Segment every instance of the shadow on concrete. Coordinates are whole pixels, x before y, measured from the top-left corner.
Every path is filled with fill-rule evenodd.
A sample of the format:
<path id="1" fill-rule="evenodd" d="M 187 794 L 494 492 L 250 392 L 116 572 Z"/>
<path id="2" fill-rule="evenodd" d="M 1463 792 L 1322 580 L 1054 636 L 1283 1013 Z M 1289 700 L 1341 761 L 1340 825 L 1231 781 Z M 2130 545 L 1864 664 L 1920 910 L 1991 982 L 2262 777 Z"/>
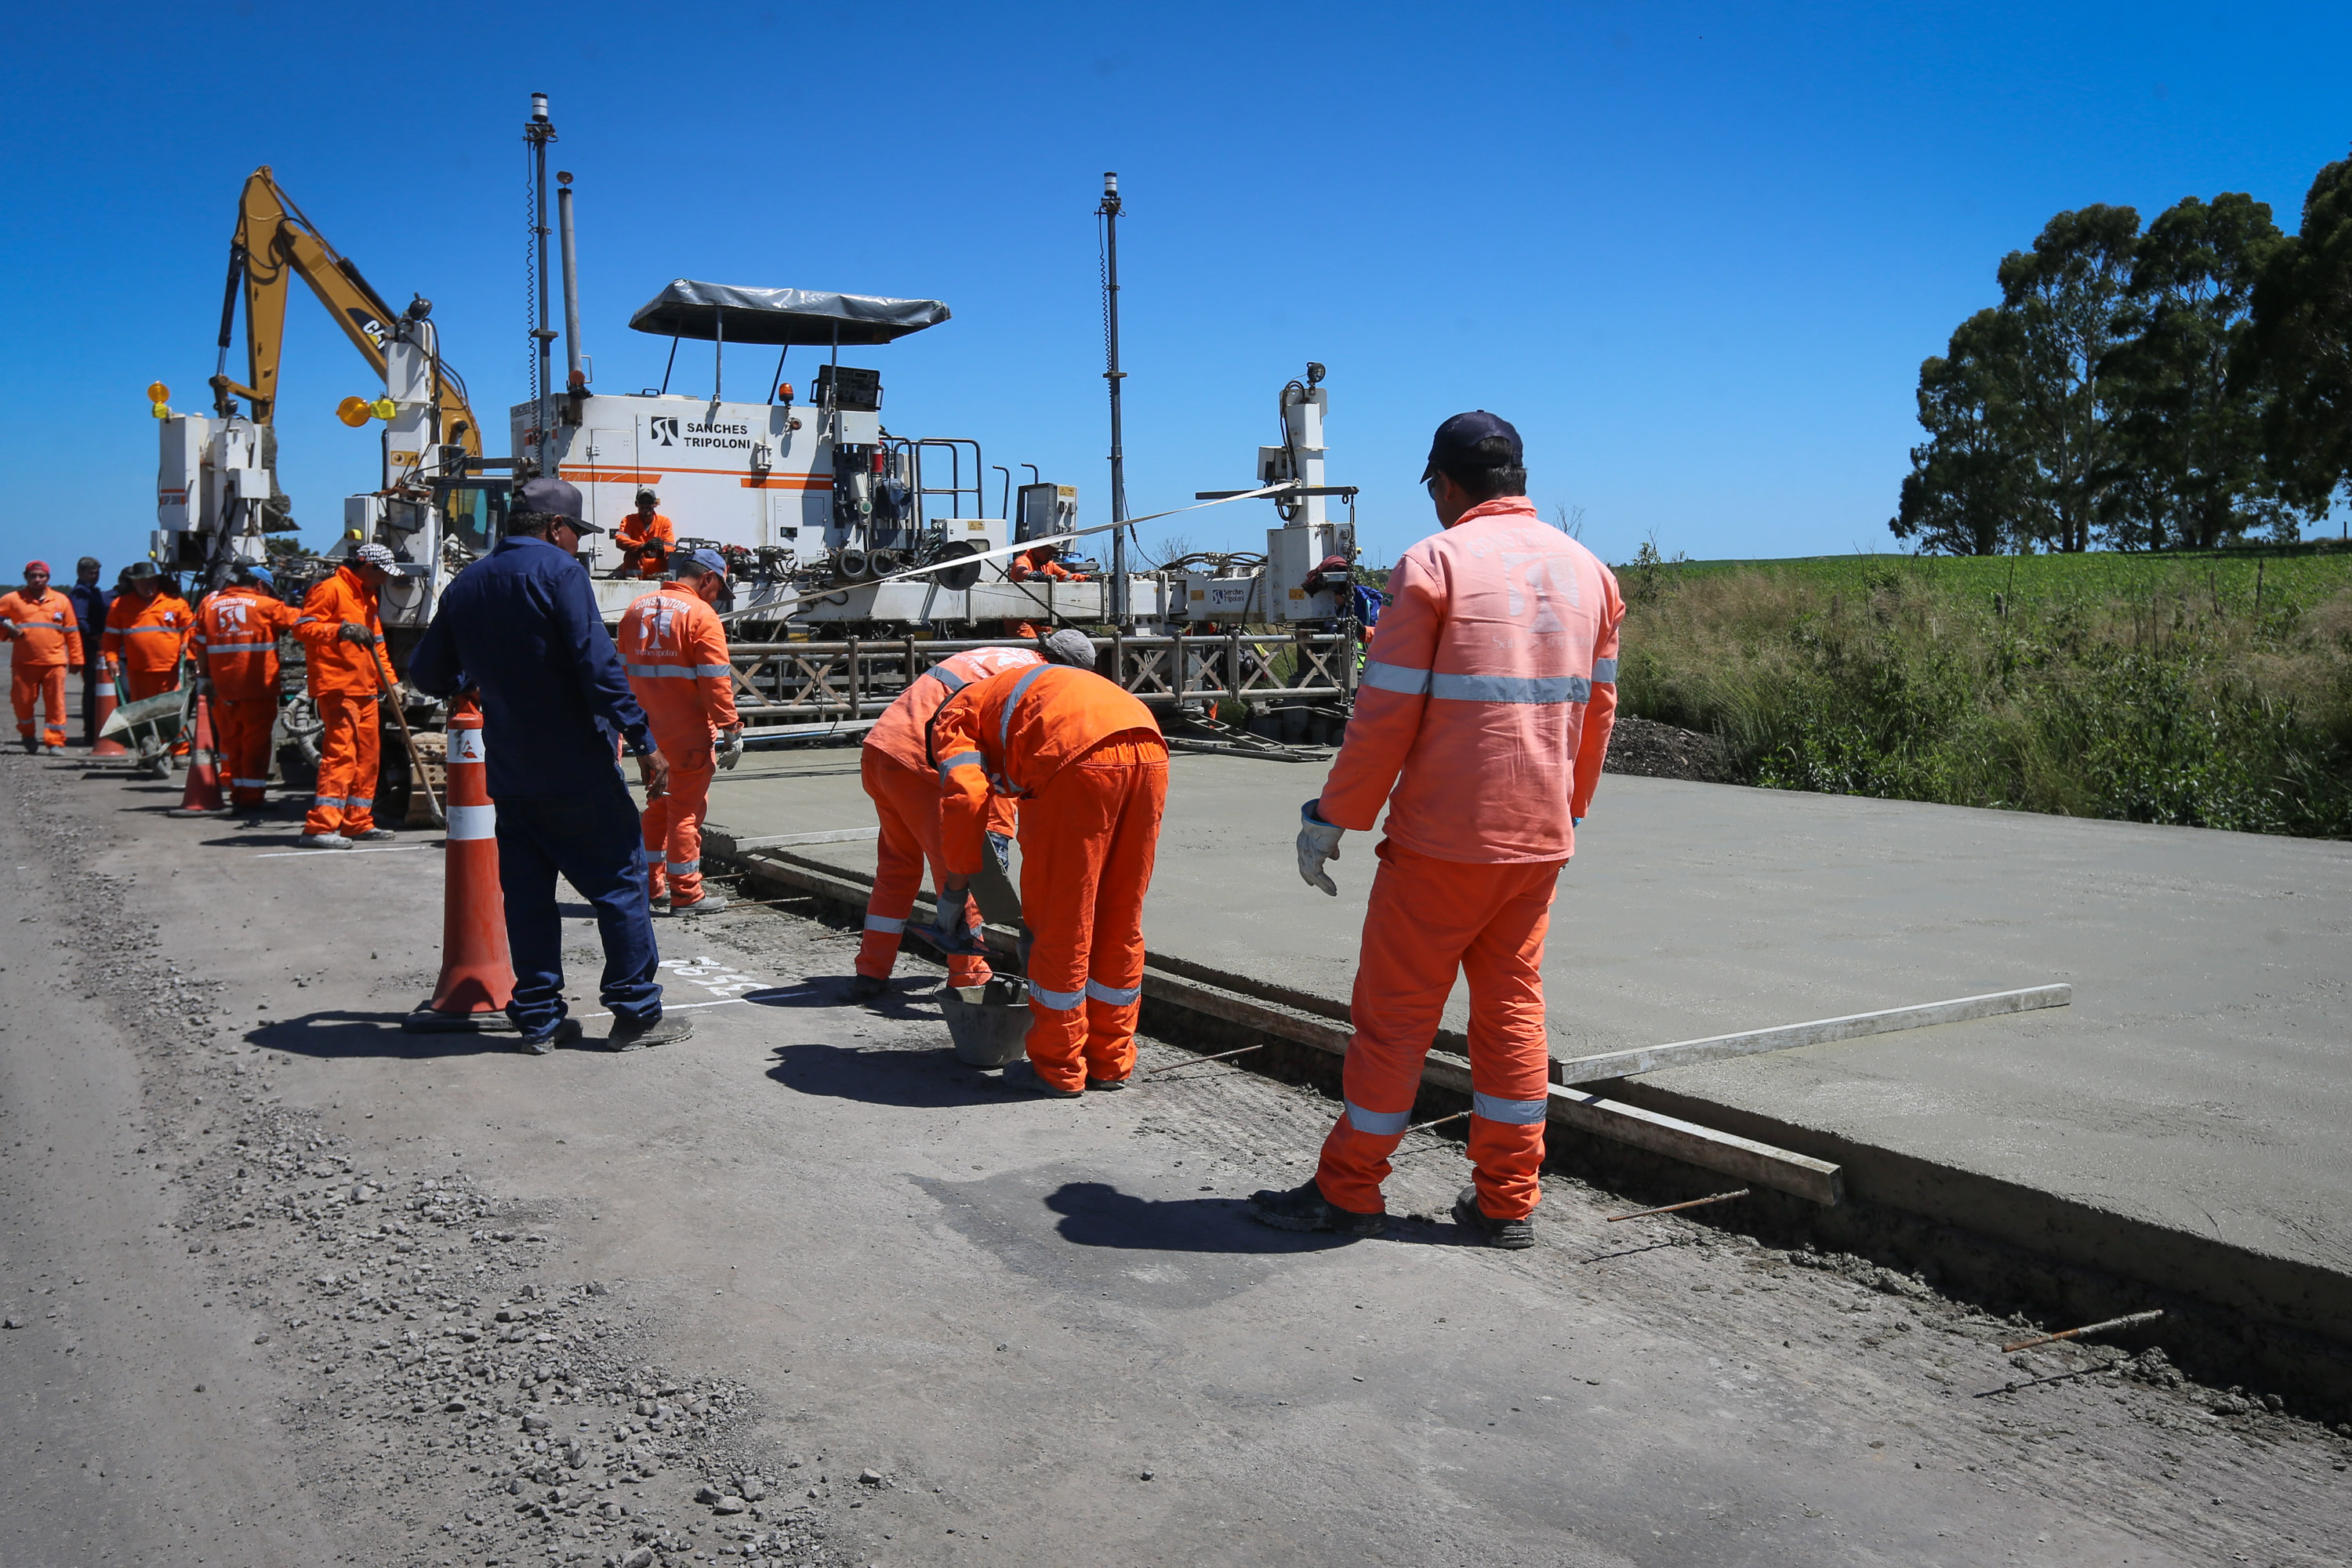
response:
<path id="1" fill-rule="evenodd" d="M 364 1058 L 422 1060 L 481 1054 L 518 1053 L 518 1036 L 513 1033 L 411 1033 L 401 1028 L 400 1015 L 328 1010 L 277 1021 L 246 1031 L 241 1037 L 253 1045 L 327 1060 Z M 603 1041 L 592 1035 L 566 1047 L 604 1050 Z"/>
<path id="2" fill-rule="evenodd" d="M 919 991 L 898 989 L 898 982 L 893 981 L 893 989 L 877 997 L 861 1001 L 846 994 L 854 975 L 814 975 L 798 985 L 747 994 L 744 1000 L 756 1005 L 782 1009 L 797 1008 L 828 1010 L 855 1007 L 875 1016 L 899 1021 L 942 1023 L 933 982 L 927 977 L 915 983 L 927 988 Z"/>
<path id="3" fill-rule="evenodd" d="M 908 1109 L 938 1109 L 1013 1103 L 1015 1100 L 977 1071 L 957 1061 L 950 1050 L 911 1051 L 898 1047 L 866 1049 L 819 1043 L 775 1047 L 776 1061 L 765 1076 L 794 1092 Z"/>
<path id="4" fill-rule="evenodd" d="M 1245 1199 L 1227 1197 L 1152 1200 L 1124 1193 L 1106 1182 L 1079 1181 L 1066 1183 L 1045 1198 L 1045 1207 L 1065 1216 L 1055 1230 L 1065 1240 L 1082 1247 L 1154 1251 L 1283 1254 L 1320 1251 L 1354 1244 L 1355 1239 L 1328 1233 L 1285 1231 L 1253 1219 Z M 1426 1246 L 1483 1246 L 1454 1227 L 1393 1219 L 1379 1240 Z"/>

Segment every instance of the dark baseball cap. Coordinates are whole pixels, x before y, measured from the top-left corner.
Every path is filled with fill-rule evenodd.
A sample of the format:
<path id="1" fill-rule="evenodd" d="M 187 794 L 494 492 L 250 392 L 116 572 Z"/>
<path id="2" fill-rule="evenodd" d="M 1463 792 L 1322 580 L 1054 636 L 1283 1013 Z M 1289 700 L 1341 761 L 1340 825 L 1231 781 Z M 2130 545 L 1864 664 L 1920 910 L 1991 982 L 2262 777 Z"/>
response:
<path id="1" fill-rule="evenodd" d="M 519 511 L 563 519 L 582 534 L 599 534 L 606 531 L 584 521 L 583 499 L 577 487 L 560 479 L 542 477 L 526 480 L 520 488 L 516 508 Z"/>
<path id="2" fill-rule="evenodd" d="M 1482 409 L 1455 415 L 1440 425 L 1434 434 L 1423 479 L 1423 483 L 1442 472 L 1462 472 L 1486 468 L 1524 467 L 1522 440 L 1512 424 Z M 1507 443 L 1507 455 L 1498 460 L 1493 454 L 1480 450 L 1480 443 L 1497 437 Z"/>

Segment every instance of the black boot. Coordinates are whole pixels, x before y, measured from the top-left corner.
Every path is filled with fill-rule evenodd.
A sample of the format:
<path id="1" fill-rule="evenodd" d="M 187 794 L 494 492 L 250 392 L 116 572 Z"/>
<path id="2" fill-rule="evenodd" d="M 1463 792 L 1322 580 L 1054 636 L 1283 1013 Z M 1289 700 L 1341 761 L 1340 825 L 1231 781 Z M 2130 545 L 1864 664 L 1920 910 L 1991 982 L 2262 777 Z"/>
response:
<path id="1" fill-rule="evenodd" d="M 1475 1184 L 1463 1187 L 1452 1210 L 1456 1224 L 1471 1230 L 1490 1246 L 1508 1249 L 1527 1248 L 1536 1245 L 1531 1219 L 1497 1220 L 1487 1216 L 1477 1206 Z"/>
<path id="2" fill-rule="evenodd" d="M 1339 1208 L 1323 1196 L 1316 1181 L 1311 1178 L 1298 1188 L 1285 1191 L 1265 1190 L 1253 1194 L 1250 1199 L 1254 1216 L 1273 1227 L 1299 1231 L 1331 1231 L 1352 1237 L 1370 1237 L 1381 1233 L 1388 1220 L 1385 1212 L 1363 1213 Z"/>

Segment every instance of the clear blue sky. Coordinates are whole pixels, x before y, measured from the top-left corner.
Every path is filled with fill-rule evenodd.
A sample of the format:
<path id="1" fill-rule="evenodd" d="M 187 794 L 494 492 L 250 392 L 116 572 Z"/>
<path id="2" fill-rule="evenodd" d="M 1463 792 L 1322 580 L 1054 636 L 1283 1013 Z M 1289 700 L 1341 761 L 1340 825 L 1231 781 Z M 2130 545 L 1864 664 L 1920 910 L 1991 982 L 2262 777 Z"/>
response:
<path id="1" fill-rule="evenodd" d="M 1432 527 L 1415 483 L 1430 427 L 1467 405 L 1502 411 L 1525 433 L 1537 501 L 1584 510 L 1587 542 L 1621 562 L 1647 536 L 1699 558 L 1881 550 L 1910 444 L 1916 366 L 1993 292 L 1992 267 L 2060 208 L 2251 190 L 2292 227 L 2311 174 L 2352 144 L 2352 8 L 2339 5 L 804 5 L 333 7 L 208 0 L 166 5 L 11 7 L 0 25 L 8 220 L 0 232 L 0 363 L 19 406 L 1 428 L 12 492 L 0 518 L 0 578 L 27 555 L 136 557 L 152 525 L 155 437 L 141 389 L 161 377 L 182 406 L 203 407 L 236 193 L 263 163 L 395 306 L 425 292 L 488 425 L 525 388 L 522 124 L 532 89 L 552 95 L 559 165 L 578 174 L 585 335 L 604 390 L 657 382 L 667 342 L 627 331 L 627 314 L 674 276 L 946 300 L 952 322 L 866 359 L 883 369 L 894 430 L 980 437 L 992 463 L 1033 462 L 1080 489 L 1087 521 L 1108 516 L 1094 208 L 1103 169 L 1122 173 L 1130 500 L 1139 512 L 1248 480 L 1281 384 L 1312 357 L 1330 367 L 1332 479 L 1360 484 L 1367 554 L 1383 561 Z M 342 495 L 375 482 L 376 438 L 331 418 L 341 396 L 374 389 L 361 363 L 308 298 L 296 300 L 282 384 L 281 476 L 314 542 L 331 540 Z M 1196 546 L 1257 542 L 1271 510 L 1254 502 L 1182 521 Z M 706 389 L 709 351 L 688 347 L 677 384 Z"/>

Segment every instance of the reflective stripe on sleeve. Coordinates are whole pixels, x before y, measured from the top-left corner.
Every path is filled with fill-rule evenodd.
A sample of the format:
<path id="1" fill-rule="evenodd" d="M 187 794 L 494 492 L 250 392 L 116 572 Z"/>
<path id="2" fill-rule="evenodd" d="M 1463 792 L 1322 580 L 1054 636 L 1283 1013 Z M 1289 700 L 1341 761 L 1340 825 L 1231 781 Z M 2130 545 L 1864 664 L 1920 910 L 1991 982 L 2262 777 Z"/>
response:
<path id="1" fill-rule="evenodd" d="M 1526 677 L 1437 673 L 1431 679 L 1431 696 L 1436 700 L 1484 701 L 1524 705 L 1553 705 L 1590 701 L 1591 681 L 1580 676 Z"/>
<path id="2" fill-rule="evenodd" d="M 1614 658 L 1594 659 L 1591 681 L 1595 684 L 1614 684 L 1618 679 L 1618 660 Z"/>
<path id="3" fill-rule="evenodd" d="M 1085 994 L 1090 999 L 1114 1006 L 1122 1006 L 1137 1003 L 1142 994 L 1140 987 L 1120 988 L 1107 986 L 1090 978 L 1085 988 Z"/>
<path id="4" fill-rule="evenodd" d="M 1488 1121 L 1518 1125 L 1539 1123 L 1547 1118 L 1549 1098 L 1528 1100 L 1507 1099 L 1474 1092 L 1473 1114 Z"/>
<path id="5" fill-rule="evenodd" d="M 969 683 L 960 675 L 943 666 L 933 666 L 925 672 L 925 677 L 938 680 L 951 694 L 961 689 Z"/>
<path id="6" fill-rule="evenodd" d="M 495 805 L 449 805 L 445 806 L 448 839 L 452 841 L 473 841 L 495 837 Z"/>
<path id="7" fill-rule="evenodd" d="M 730 663 L 698 665 L 693 668 L 693 675 L 698 678 L 707 678 L 728 677 L 731 672 L 732 668 Z"/>
<path id="8" fill-rule="evenodd" d="M 1000 755 L 1005 756 L 1009 773 L 1009 730 L 1017 707 L 1026 691 L 1052 665 L 1041 664 L 1027 671 L 1016 684 L 1005 702 L 1000 724 Z"/>
<path id="9" fill-rule="evenodd" d="M 1369 1110 L 1350 1101 L 1345 1101 L 1345 1113 L 1352 1127 L 1358 1131 L 1370 1136 L 1390 1137 L 1402 1135 L 1409 1125 L 1410 1110 L 1391 1113 Z"/>
<path id="10" fill-rule="evenodd" d="M 663 678 L 692 679 L 694 671 L 681 667 L 625 664 L 625 672 L 628 677 L 651 679 Z"/>
<path id="11" fill-rule="evenodd" d="M 1067 1011 L 1077 1007 L 1085 994 L 1083 991 L 1060 992 L 1048 989 L 1032 983 L 1028 991 L 1031 1000 L 1053 1011 Z"/>
<path id="12" fill-rule="evenodd" d="M 939 774 L 944 782 L 956 767 L 969 765 L 984 768 L 983 759 L 981 753 L 970 751 L 957 753 L 941 762 L 939 766 Z"/>
<path id="13" fill-rule="evenodd" d="M 1423 695 L 1432 689 L 1432 674 L 1430 670 L 1369 661 L 1362 669 L 1359 683 L 1362 687 L 1410 695 Z"/>
<path id="14" fill-rule="evenodd" d="M 892 934 L 902 934 L 908 921 L 904 919 L 892 919 L 869 913 L 865 918 L 864 930 Z"/>

